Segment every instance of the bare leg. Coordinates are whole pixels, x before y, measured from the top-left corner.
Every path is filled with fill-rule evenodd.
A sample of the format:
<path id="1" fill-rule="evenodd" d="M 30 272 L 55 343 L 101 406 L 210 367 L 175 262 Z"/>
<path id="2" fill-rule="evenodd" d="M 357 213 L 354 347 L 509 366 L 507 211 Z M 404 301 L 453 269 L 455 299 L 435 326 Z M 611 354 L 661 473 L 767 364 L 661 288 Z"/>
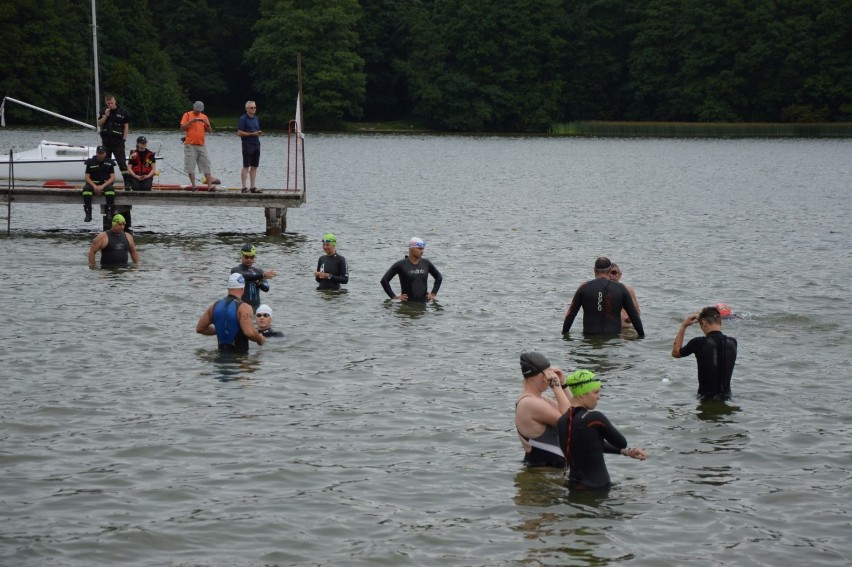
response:
<path id="1" fill-rule="evenodd" d="M 251 184 L 250 186 L 252 187 L 256 187 L 256 181 L 257 167 L 253 167 L 255 166 L 249 168 L 249 172 Z M 243 179 L 243 186 L 245 186 L 245 179 Z"/>
<path id="2" fill-rule="evenodd" d="M 246 182 L 248 171 L 249 168 L 245 167 L 243 167 L 241 171 L 241 181 L 242 187 L 247 187 Z M 252 179 L 252 183 L 254 183 L 253 178 Z"/>
<path id="3" fill-rule="evenodd" d="M 196 181 L 195 174 L 194 172 L 188 174 L 191 184 L 192 188 L 196 186 Z"/>

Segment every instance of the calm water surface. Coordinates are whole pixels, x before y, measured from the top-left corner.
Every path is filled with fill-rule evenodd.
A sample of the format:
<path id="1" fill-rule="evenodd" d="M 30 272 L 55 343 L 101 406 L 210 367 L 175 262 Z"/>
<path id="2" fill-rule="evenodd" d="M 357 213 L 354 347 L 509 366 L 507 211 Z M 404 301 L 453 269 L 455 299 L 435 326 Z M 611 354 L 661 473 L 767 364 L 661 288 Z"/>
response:
<path id="1" fill-rule="evenodd" d="M 261 209 L 133 208 L 142 268 L 117 272 L 87 269 L 85 255 L 97 227 L 82 222 L 82 207 L 15 205 L 11 235 L 0 237 L 3 272 L 0 428 L 0 565 L 607 565 L 847 565 L 851 551 L 852 454 L 849 373 L 852 140 L 614 140 L 440 136 L 310 135 L 307 142 L 308 203 L 288 214 L 288 234 L 265 238 Z M 606 496 L 568 494 L 561 472 L 525 471 L 513 422 L 513 403 L 521 387 L 518 353 L 537 348 L 566 369 L 591 368 L 605 378 L 601 408 L 634 444 L 648 449 L 647 462 L 611 457 L 607 461 L 616 486 Z M 218 356 L 213 339 L 193 333 L 202 310 L 225 293 L 225 279 L 244 240 L 258 245 L 258 265 L 279 270 L 267 299 L 286 338 L 235 360 Z M 566 305 L 600 253 L 617 260 L 639 295 L 647 336 L 596 340 L 558 334 Z M 743 316 L 724 327 L 740 344 L 732 404 L 697 405 L 694 360 L 669 357 L 678 324 L 687 313 L 722 300 Z M 445 275 L 438 303 L 418 307 L 388 302 L 377 281 L 415 235 L 427 240 L 426 254 Z M 352 272 L 347 294 L 317 293 L 312 276 L 326 231 L 334 231 Z M 239 141 L 222 132 L 210 138 L 215 174 L 232 186 L 239 182 Z M 88 133 L 0 130 L 0 150 L 28 147 L 42 138 L 92 142 Z M 259 186 L 281 186 L 284 138 L 265 138 Z M 182 182 L 176 132 L 141 132 L 164 143 L 164 181 Z"/>

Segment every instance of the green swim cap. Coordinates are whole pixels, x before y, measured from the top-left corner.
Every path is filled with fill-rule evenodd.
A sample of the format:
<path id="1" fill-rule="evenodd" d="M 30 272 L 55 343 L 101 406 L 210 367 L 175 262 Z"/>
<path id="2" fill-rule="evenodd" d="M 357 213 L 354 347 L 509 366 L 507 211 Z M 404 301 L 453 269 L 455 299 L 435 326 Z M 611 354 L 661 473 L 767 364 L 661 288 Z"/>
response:
<path id="1" fill-rule="evenodd" d="M 113 218 L 112 219 L 112 224 L 114 225 L 120 223 L 125 223 L 126 225 L 126 219 L 120 214 L 115 214 Z"/>
<path id="2" fill-rule="evenodd" d="M 337 240 L 336 236 L 332 233 L 327 233 L 323 236 L 322 240 L 323 242 L 332 244 L 336 245 Z"/>
<path id="3" fill-rule="evenodd" d="M 580 396 L 597 389 L 601 389 L 601 381 L 595 379 L 595 374 L 588 370 L 580 369 L 566 376 L 565 383 L 570 389 L 573 396 Z"/>

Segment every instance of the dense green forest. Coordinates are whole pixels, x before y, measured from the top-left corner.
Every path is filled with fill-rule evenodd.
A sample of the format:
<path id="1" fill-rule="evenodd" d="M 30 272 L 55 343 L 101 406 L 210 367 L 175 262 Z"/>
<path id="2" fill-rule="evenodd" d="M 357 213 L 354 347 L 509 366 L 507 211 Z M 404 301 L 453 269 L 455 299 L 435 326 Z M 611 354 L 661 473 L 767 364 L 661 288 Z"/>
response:
<path id="1" fill-rule="evenodd" d="M 852 120 L 852 0 L 345 0 L 97 0 L 100 93 L 114 93 L 140 126 L 173 126 L 196 98 L 204 101 L 209 113 L 237 116 L 247 98 L 256 99 L 266 127 L 285 124 L 294 114 L 297 87 L 296 54 L 302 54 L 305 123 L 309 129 L 334 128 L 343 121 L 409 120 L 428 128 L 451 131 L 546 131 L 553 123 L 583 120 L 722 122 L 835 122 Z M 0 93 L 92 123 L 94 103 L 90 0 L 5 0 L 0 7 Z M 51 118 L 7 104 L 6 123 L 56 122 Z"/>

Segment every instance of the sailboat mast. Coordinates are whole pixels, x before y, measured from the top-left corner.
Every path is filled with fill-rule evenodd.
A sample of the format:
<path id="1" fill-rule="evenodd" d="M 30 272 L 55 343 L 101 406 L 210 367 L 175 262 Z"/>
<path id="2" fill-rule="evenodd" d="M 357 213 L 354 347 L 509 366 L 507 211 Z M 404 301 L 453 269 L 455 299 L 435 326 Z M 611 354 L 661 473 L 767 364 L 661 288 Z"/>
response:
<path id="1" fill-rule="evenodd" d="M 96 0 L 92 0 L 91 4 L 92 8 L 92 29 L 93 51 L 94 78 L 95 94 L 95 110 L 94 115 L 95 125 L 95 129 L 97 132 L 97 121 L 99 114 L 98 114 L 101 103 L 99 85 L 99 71 L 98 54 L 97 31 L 96 8 Z"/>

